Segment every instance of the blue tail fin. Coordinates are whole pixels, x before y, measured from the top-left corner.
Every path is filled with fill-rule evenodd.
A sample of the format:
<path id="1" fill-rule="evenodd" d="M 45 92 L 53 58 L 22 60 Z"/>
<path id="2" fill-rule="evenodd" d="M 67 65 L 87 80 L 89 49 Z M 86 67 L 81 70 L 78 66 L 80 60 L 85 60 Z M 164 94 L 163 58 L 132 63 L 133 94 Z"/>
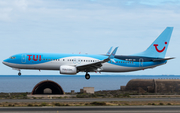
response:
<path id="1" fill-rule="evenodd" d="M 136 56 L 142 56 L 151 57 L 160 58 L 164 58 L 169 44 L 171 36 L 173 29 L 173 27 L 167 27 L 159 36 L 144 52 L 136 54 Z"/>

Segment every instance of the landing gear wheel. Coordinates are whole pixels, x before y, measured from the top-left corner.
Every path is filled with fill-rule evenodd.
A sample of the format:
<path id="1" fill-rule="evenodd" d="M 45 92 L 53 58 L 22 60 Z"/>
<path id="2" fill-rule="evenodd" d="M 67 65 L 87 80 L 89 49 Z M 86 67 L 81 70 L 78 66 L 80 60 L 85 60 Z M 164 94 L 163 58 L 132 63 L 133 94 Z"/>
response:
<path id="1" fill-rule="evenodd" d="M 19 72 L 18 75 L 21 76 L 21 72 Z"/>
<path id="2" fill-rule="evenodd" d="M 87 80 L 90 79 L 90 75 L 88 74 L 86 74 L 85 77 Z"/>

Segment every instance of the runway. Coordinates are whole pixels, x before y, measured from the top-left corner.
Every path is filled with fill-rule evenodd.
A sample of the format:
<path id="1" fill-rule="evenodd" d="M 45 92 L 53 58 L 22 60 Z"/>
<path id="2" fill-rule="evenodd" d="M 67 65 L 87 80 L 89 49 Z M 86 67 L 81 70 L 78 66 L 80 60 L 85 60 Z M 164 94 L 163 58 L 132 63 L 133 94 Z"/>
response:
<path id="1" fill-rule="evenodd" d="M 162 98 L 71 98 L 67 99 L 69 98 L 65 99 L 0 99 L 0 102 L 92 102 L 96 101 L 100 102 L 104 101 L 102 102 L 118 101 L 180 101 L 180 98 L 171 98 L 166 97 Z"/>
<path id="2" fill-rule="evenodd" d="M 153 113 L 176 113 L 180 111 L 180 107 L 178 106 L 89 106 L 87 107 L 83 106 L 79 107 L 75 106 L 76 107 L 71 107 L 67 106 L 69 107 L 4 107 L 0 108 L 0 112 L 13 113 L 17 113 L 21 112 L 26 113 L 60 113 L 94 113 L 128 113 Z"/>

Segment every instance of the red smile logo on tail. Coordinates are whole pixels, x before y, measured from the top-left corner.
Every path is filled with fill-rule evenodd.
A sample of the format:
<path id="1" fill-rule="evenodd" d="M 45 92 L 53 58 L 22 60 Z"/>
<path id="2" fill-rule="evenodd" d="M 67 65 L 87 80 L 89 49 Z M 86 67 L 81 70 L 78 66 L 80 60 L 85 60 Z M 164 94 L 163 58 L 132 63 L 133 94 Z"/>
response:
<path id="1" fill-rule="evenodd" d="M 154 44 L 156 51 L 160 53 L 164 51 L 166 47 L 165 47 L 161 50 L 160 50 L 157 48 L 158 44 Z M 167 42 L 164 43 L 167 44 Z"/>

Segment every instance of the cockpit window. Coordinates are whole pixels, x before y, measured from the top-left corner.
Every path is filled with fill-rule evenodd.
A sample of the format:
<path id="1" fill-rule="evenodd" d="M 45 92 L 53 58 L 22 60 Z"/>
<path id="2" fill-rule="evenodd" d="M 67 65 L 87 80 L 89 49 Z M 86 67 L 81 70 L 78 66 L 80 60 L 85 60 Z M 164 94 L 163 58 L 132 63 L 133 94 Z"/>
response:
<path id="1" fill-rule="evenodd" d="M 15 59 L 17 57 L 10 57 L 10 59 Z"/>

